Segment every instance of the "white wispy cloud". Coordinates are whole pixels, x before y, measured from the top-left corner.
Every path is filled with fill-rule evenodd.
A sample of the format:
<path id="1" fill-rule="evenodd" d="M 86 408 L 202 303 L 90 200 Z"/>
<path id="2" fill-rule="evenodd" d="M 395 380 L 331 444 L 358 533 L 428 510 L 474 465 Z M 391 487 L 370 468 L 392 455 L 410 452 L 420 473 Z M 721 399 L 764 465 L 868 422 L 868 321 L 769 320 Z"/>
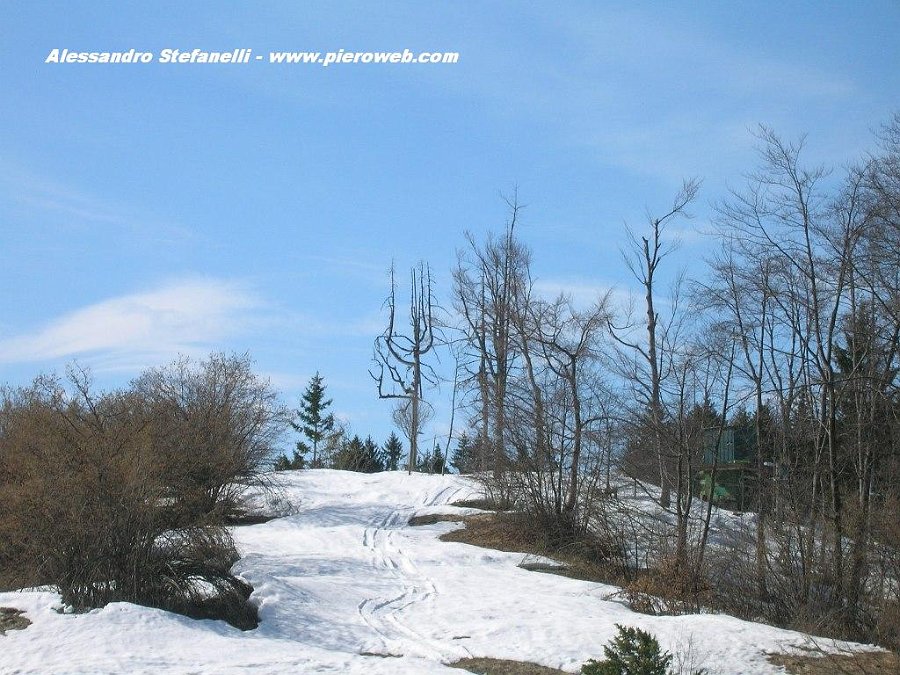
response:
<path id="1" fill-rule="evenodd" d="M 181 353 L 207 352 L 222 341 L 247 329 L 253 312 L 263 304 L 251 291 L 238 282 L 213 279 L 190 279 L 167 284 L 152 290 L 110 298 L 68 313 L 33 331 L 0 339 L 0 363 L 33 362 L 87 356 L 98 370 L 132 370 Z"/>
<path id="2" fill-rule="evenodd" d="M 121 203 L 106 195 L 99 195 L 76 186 L 67 181 L 61 181 L 51 176 L 41 175 L 6 162 L 0 162 L 0 193 L 12 203 L 18 203 L 27 210 L 32 221 L 35 214 L 59 227 L 78 233 L 95 232 L 100 229 L 105 233 L 119 231 L 156 243 L 182 243 L 197 239 L 198 235 L 188 228 L 153 215 L 131 205 Z"/>

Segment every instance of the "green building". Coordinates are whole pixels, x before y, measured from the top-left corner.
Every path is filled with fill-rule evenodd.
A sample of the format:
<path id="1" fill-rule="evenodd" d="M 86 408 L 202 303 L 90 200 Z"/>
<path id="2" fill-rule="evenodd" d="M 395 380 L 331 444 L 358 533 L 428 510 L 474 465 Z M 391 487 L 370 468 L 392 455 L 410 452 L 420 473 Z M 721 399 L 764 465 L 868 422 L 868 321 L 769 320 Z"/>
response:
<path id="1" fill-rule="evenodd" d="M 755 486 L 758 478 L 756 468 L 756 442 L 754 428 L 729 426 L 721 430 L 717 427 L 703 430 L 703 459 L 701 468 L 697 476 L 699 493 L 704 500 L 712 499 L 715 504 L 740 510 L 744 510 L 752 506 Z M 715 486 L 712 485 L 712 470 L 715 465 L 716 473 Z"/>

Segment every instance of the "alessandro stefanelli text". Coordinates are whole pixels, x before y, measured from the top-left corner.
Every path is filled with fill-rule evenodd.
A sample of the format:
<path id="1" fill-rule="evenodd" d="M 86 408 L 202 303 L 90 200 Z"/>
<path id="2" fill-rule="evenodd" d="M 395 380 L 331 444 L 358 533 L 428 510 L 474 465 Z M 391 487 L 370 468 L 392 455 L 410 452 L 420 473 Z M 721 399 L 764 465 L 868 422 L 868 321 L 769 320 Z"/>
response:
<path id="1" fill-rule="evenodd" d="M 210 63 L 237 64 L 250 63 L 252 49 L 237 49 L 225 52 L 216 51 L 168 49 L 161 50 L 157 56 L 154 52 L 130 50 L 119 52 L 87 52 L 71 51 L 67 49 L 52 49 L 45 59 L 45 63 L 73 64 L 78 63 L 102 64 L 117 63 L 129 64 L 138 63 Z"/>

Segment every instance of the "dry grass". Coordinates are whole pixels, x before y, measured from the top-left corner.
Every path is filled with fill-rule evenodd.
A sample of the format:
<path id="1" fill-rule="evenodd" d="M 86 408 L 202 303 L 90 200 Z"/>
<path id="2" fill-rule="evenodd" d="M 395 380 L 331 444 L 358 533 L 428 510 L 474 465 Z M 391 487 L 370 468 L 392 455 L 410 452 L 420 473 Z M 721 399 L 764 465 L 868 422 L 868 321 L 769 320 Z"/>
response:
<path id="1" fill-rule="evenodd" d="M 892 652 L 860 652 L 849 654 L 831 654 L 797 655 L 771 654 L 768 658 L 773 664 L 782 666 L 793 675 L 895 675 L 900 672 L 900 658 Z"/>
<path id="2" fill-rule="evenodd" d="M 439 538 L 443 541 L 464 543 L 500 551 L 543 554 L 543 547 L 537 534 L 525 525 L 524 519 L 517 514 L 505 514 L 493 513 L 459 517 L 447 516 L 443 519 L 465 523 L 464 528 L 446 533 Z"/>
<path id="3" fill-rule="evenodd" d="M 462 500 L 454 502 L 450 505 L 463 508 L 474 508 L 489 511 L 501 511 L 506 510 L 503 506 L 490 499 L 481 498 L 481 499 Z"/>
<path id="4" fill-rule="evenodd" d="M 462 522 L 466 519 L 461 516 L 450 515 L 446 514 L 427 514 L 425 515 L 414 516 L 408 520 L 408 525 L 413 526 L 418 526 L 431 525 L 440 522 Z"/>
<path id="5" fill-rule="evenodd" d="M 7 630 L 20 630 L 25 629 L 32 622 L 25 617 L 23 611 L 14 608 L 4 607 L 0 607 L 0 635 L 4 635 Z"/>
<path id="6" fill-rule="evenodd" d="M 458 668 L 479 675 L 559 675 L 567 672 L 564 671 L 528 662 L 497 659 L 491 658 L 467 658 L 447 665 L 454 668 Z"/>
<path id="7" fill-rule="evenodd" d="M 545 572 L 582 580 L 621 585 L 621 581 L 602 560 L 590 542 L 575 542 L 571 545 L 560 547 L 549 546 L 544 535 L 526 515 L 520 513 L 505 512 L 466 516 L 422 516 L 432 522 L 448 521 L 464 523 L 466 527 L 440 535 L 442 541 L 463 543 L 500 551 L 535 555 L 551 558 L 562 564 L 558 567 L 540 564 L 522 566 L 533 571 Z"/>
<path id="8" fill-rule="evenodd" d="M 0 592 L 5 592 L 14 591 L 24 587 L 38 585 L 37 583 L 30 584 L 26 583 L 22 583 L 20 576 L 16 576 L 11 569 L 7 570 L 0 567 Z"/>

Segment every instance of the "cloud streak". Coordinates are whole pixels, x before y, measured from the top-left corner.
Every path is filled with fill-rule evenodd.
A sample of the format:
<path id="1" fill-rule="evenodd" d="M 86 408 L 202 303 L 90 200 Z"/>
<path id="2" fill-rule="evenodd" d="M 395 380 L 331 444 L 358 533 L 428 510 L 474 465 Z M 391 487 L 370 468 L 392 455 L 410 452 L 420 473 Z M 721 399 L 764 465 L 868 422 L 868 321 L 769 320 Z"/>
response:
<path id="1" fill-rule="evenodd" d="M 208 351 L 218 343 L 246 329 L 250 315 L 262 303 L 247 289 L 236 282 L 212 279 L 194 279 L 171 283 L 149 291 L 115 297 L 87 306 L 64 315 L 37 330 L 0 340 L 0 363 L 33 362 L 85 356 L 96 358 L 103 369 L 129 369 L 133 366 L 139 367 L 181 353 Z"/>
<path id="2" fill-rule="evenodd" d="M 134 208 L 82 190 L 70 184 L 58 181 L 50 177 L 38 175 L 7 163 L 0 163 L 0 191 L 10 203 L 17 203 L 26 209 L 33 222 L 36 213 L 56 226 L 75 233 L 94 232 L 98 227 L 105 233 L 120 232 L 157 243 L 182 243 L 197 239 L 198 235 L 189 229 L 142 212 Z"/>

